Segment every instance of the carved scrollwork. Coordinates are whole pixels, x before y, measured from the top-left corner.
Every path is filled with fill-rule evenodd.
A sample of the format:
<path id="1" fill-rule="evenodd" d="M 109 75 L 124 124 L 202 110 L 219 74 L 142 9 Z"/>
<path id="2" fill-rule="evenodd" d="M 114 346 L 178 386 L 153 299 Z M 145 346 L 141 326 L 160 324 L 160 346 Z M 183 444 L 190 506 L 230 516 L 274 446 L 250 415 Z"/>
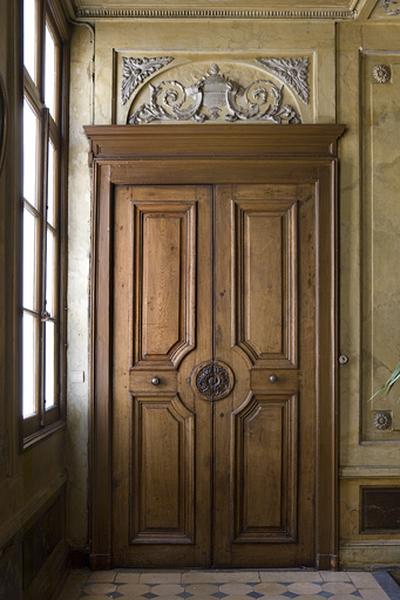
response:
<path id="1" fill-rule="evenodd" d="M 121 97 L 122 104 L 126 104 L 134 91 L 140 84 L 153 74 L 169 64 L 175 59 L 172 57 L 122 57 L 122 74 Z"/>
<path id="2" fill-rule="evenodd" d="M 284 87 L 279 87 L 271 81 L 263 80 L 257 80 L 245 88 L 237 82 L 229 79 L 221 73 L 218 65 L 212 65 L 206 75 L 191 86 L 186 86 L 177 81 L 163 81 L 157 86 L 150 85 L 150 100 L 138 108 L 129 118 L 128 122 L 134 125 L 148 123 L 155 121 L 194 121 L 200 123 L 210 120 L 222 119 L 229 122 L 238 121 L 265 121 L 278 124 L 285 123 L 301 123 L 301 117 L 293 106 L 284 103 Z"/>
<path id="3" fill-rule="evenodd" d="M 232 371 L 227 366 L 220 362 L 216 361 L 212 361 L 199 366 L 195 376 L 195 385 L 200 394 L 204 396 L 211 401 L 222 399 L 230 393 L 234 384 L 234 379 Z"/>
<path id="4" fill-rule="evenodd" d="M 310 93 L 308 73 L 309 69 L 309 61 L 308 57 L 291 57 L 289 58 L 258 58 L 257 62 L 263 66 L 267 70 L 273 74 L 286 84 L 290 88 L 297 93 L 300 98 L 304 103 L 309 104 Z"/>
<path id="5" fill-rule="evenodd" d="M 382 6 L 385 12 L 388 16 L 396 16 L 400 15 L 400 8 L 399 4 L 400 4 L 399 0 L 382 0 Z"/>

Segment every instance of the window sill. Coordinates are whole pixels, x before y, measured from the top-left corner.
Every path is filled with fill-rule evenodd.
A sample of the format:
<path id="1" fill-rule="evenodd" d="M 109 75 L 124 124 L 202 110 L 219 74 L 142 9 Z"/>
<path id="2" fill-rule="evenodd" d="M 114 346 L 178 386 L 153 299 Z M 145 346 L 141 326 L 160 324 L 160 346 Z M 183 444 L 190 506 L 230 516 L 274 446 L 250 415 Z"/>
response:
<path id="1" fill-rule="evenodd" d="M 22 445 L 22 450 L 25 450 L 29 448 L 52 435 L 54 433 L 61 430 L 65 429 L 66 425 L 65 420 L 57 420 L 57 421 L 42 428 L 24 437 Z"/>

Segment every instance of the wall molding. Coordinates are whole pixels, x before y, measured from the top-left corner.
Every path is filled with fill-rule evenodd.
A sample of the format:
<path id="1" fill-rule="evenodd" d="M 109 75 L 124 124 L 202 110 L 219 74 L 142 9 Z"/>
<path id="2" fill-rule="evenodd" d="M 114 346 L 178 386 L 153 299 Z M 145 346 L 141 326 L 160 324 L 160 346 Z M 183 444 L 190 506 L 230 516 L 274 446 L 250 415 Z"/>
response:
<path id="1" fill-rule="evenodd" d="M 400 467 L 381 466 L 357 465 L 350 465 L 340 467 L 340 479 L 358 479 L 371 478 L 392 479 L 390 478 L 400 479 Z"/>
<path id="2" fill-rule="evenodd" d="M 76 9 L 75 17 L 79 20 L 96 19 L 119 19 L 123 18 L 144 19 L 179 19 L 183 18 L 206 19 L 318 19 L 341 20 L 355 20 L 358 16 L 358 10 L 336 9 L 284 9 L 280 10 L 272 9 L 268 10 L 256 9 L 218 9 L 176 8 L 172 9 L 156 8 L 109 8 L 83 7 Z"/>

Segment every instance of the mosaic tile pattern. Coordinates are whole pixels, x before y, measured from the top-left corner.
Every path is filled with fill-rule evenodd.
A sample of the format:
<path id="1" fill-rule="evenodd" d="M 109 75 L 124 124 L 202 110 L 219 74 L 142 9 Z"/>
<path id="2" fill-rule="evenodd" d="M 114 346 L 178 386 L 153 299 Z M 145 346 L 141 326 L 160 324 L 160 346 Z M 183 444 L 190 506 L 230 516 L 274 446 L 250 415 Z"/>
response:
<path id="1" fill-rule="evenodd" d="M 400 589 L 397 585 L 393 588 L 393 581 L 387 573 L 382 571 L 376 574 L 364 572 L 282 571 L 215 571 L 186 570 L 182 571 L 145 571 L 118 569 L 116 570 L 91 572 L 87 570 L 74 570 L 70 572 L 63 590 L 58 600 L 142 600 L 285 600 L 289 599 L 308 600 L 400 600 Z"/>

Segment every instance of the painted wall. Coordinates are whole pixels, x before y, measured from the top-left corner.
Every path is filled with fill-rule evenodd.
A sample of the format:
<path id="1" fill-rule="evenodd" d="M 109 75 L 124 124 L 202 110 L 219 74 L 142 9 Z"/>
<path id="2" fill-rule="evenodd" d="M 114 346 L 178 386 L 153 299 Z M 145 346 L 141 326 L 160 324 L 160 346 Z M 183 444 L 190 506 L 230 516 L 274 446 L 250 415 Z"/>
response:
<path id="1" fill-rule="evenodd" d="M 149 98 L 147 83 L 143 81 L 124 105 L 121 100 L 123 57 L 168 56 L 175 60 L 153 75 L 152 83 L 159 84 L 166 79 L 177 79 L 187 84 L 204 74 L 209 65 L 216 62 L 226 74 L 247 85 L 256 74 L 282 84 L 281 80 L 254 63 L 260 57 L 309 57 L 310 103 L 304 103 L 290 86 L 285 85 L 286 98 L 300 112 L 303 122 L 342 122 L 349 128 L 340 145 L 340 236 L 341 350 L 350 360 L 339 369 L 341 426 L 340 441 L 341 511 L 340 518 L 341 562 L 346 566 L 400 562 L 400 531 L 389 533 L 360 533 L 360 486 L 378 485 L 387 488 L 400 485 L 400 394 L 398 390 L 384 400 L 368 401 L 373 391 L 385 378 L 400 356 L 400 268 L 396 251 L 400 216 L 400 102 L 400 17 L 383 15 L 378 11 L 369 22 L 359 22 L 209 21 L 142 20 L 118 22 L 96 22 L 94 43 L 89 30 L 75 27 L 71 81 L 70 223 L 69 414 L 69 443 L 73 450 L 69 468 L 71 479 L 69 530 L 74 545 L 83 546 L 87 543 L 87 464 L 88 390 L 87 381 L 89 336 L 88 321 L 89 304 L 88 285 L 90 239 L 88 222 L 90 210 L 89 169 L 86 157 L 88 146 L 81 127 L 92 122 L 96 124 L 122 123 Z M 380 76 L 385 70 L 374 68 L 382 63 L 390 69 L 389 79 L 380 83 Z M 387 423 L 387 429 L 376 428 Z"/>

